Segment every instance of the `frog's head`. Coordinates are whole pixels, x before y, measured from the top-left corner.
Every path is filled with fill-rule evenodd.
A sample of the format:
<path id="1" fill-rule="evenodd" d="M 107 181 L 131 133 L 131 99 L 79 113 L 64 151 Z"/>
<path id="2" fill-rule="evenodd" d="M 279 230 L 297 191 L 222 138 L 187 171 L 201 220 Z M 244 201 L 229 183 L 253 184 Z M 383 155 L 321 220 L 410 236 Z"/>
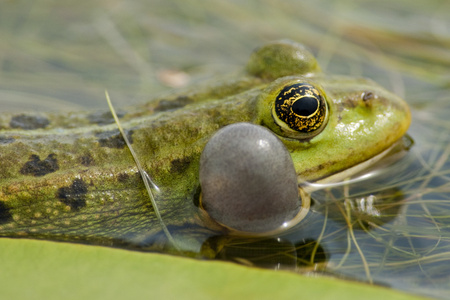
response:
<path id="1" fill-rule="evenodd" d="M 389 148 L 405 134 L 409 126 L 411 117 L 408 106 L 404 100 L 386 90 L 371 80 L 367 79 L 323 74 L 313 55 L 302 45 L 289 41 L 279 41 L 261 47 L 253 53 L 247 66 L 247 71 L 255 76 L 274 80 L 260 95 L 257 101 L 257 119 L 255 123 L 265 126 L 278 136 L 288 149 L 291 154 L 299 180 L 313 181 L 339 173 L 371 159 Z"/>
<path id="2" fill-rule="evenodd" d="M 261 93 L 256 100 L 256 118 L 253 122 L 267 128 L 284 144 L 288 152 L 274 152 L 270 155 L 287 155 L 293 162 L 292 172 L 286 168 L 285 163 L 281 165 L 284 171 L 279 172 L 273 163 L 266 164 L 257 157 L 255 167 L 245 168 L 244 177 L 232 180 L 241 183 L 239 188 L 226 187 L 224 190 L 241 195 L 237 191 L 248 188 L 253 184 L 258 194 L 257 199 L 248 196 L 244 197 L 248 203 L 235 205 L 223 204 L 226 209 L 215 214 L 222 216 L 225 210 L 228 215 L 239 214 L 254 204 L 256 213 L 249 209 L 244 216 L 249 220 L 257 219 L 261 226 L 249 227 L 250 231 L 261 232 L 279 227 L 292 219 L 292 207 L 297 207 L 294 198 L 290 206 L 286 205 L 285 217 L 277 218 L 277 224 L 269 225 L 257 216 L 262 216 L 261 206 L 268 207 L 272 211 L 279 206 L 277 201 L 275 205 L 268 205 L 274 201 L 271 191 L 275 188 L 266 182 L 264 175 L 275 172 L 286 175 L 286 179 L 280 182 L 290 184 L 293 173 L 299 186 L 303 182 L 329 178 L 343 173 L 348 177 L 355 170 L 387 152 L 406 132 L 410 123 L 410 114 L 408 106 L 402 99 L 387 91 L 372 81 L 365 79 L 326 75 L 321 72 L 315 59 L 303 46 L 290 42 L 281 41 L 262 47 L 253 54 L 247 67 L 249 73 L 262 78 L 274 80 Z M 263 139 L 258 136 L 249 152 L 258 157 L 265 151 Z M 226 152 L 217 154 L 217 158 L 232 154 L 233 161 L 242 154 L 236 153 L 247 149 Z M 276 186 L 279 191 L 293 189 L 289 186 Z M 254 177 L 264 178 L 263 183 L 254 183 Z M 204 191 L 214 196 L 221 193 L 214 192 Z M 236 199 L 240 197 L 233 194 L 229 198 Z M 227 162 L 224 166 L 231 168 L 231 164 Z M 212 201 L 222 201 L 221 196 Z M 232 206 L 236 206 L 236 210 L 229 211 Z M 236 167 L 242 169 L 242 162 Z M 239 149 L 236 145 L 229 149 Z M 237 173 L 233 171 L 233 177 L 237 177 Z M 247 183 L 247 177 L 253 178 Z M 262 195 L 269 195 L 264 200 Z M 242 223 L 238 217 L 238 224 Z"/>
<path id="3" fill-rule="evenodd" d="M 349 169 L 373 158 L 388 149 L 406 133 L 410 123 L 410 114 L 407 104 L 400 98 L 382 88 L 370 80 L 333 76 L 335 77 L 318 75 L 313 77 L 297 76 L 284 77 L 277 80 L 261 94 L 258 103 L 258 111 L 259 123 L 265 126 L 275 133 L 286 146 L 291 154 L 299 180 L 315 181 Z"/>

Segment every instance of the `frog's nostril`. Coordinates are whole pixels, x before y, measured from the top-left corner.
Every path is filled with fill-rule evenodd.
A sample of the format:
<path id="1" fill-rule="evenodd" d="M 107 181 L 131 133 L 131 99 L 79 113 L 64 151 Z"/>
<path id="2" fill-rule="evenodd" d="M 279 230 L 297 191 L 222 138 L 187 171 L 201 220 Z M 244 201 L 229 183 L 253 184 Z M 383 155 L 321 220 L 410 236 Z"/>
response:
<path id="1" fill-rule="evenodd" d="M 362 100 L 366 102 L 366 101 L 370 101 L 371 99 L 375 98 L 375 95 L 371 92 L 363 92 L 361 96 Z"/>

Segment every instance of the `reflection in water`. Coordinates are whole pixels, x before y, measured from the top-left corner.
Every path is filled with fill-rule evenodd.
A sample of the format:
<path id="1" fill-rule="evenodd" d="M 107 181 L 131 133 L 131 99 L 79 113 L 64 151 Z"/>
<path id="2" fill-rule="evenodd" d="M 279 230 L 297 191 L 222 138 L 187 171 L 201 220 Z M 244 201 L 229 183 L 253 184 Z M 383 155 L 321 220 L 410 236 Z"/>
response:
<path id="1" fill-rule="evenodd" d="M 329 218 L 343 225 L 350 226 L 354 229 L 369 230 L 380 226 L 396 218 L 401 207 L 404 196 L 399 189 L 393 188 L 375 193 L 365 194 L 357 188 L 353 189 L 347 186 L 343 188 L 333 188 L 313 193 L 313 199 L 320 203 L 316 205 L 315 211 L 324 214 L 328 214 Z"/>
<path id="2" fill-rule="evenodd" d="M 209 258 L 236 262 L 241 264 L 277 270 L 285 269 L 286 270 L 297 270 L 298 267 L 313 267 L 326 261 L 327 256 L 323 248 L 315 240 L 304 240 L 300 241 L 295 244 L 287 239 L 279 238 L 275 237 L 271 238 L 260 238 L 256 239 L 225 236 L 215 236 L 208 239 L 202 246 L 201 253 Z"/>

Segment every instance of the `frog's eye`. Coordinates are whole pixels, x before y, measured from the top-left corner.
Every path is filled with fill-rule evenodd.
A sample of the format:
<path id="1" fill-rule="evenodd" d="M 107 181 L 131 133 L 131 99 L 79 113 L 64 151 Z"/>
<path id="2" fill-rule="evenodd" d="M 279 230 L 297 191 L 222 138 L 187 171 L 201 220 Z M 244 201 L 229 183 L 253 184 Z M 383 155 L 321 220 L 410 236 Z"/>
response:
<path id="1" fill-rule="evenodd" d="M 276 123 L 287 136 L 291 137 L 304 139 L 313 137 L 322 131 L 326 124 L 328 111 L 327 103 L 319 89 L 308 83 L 296 83 L 287 85 L 277 94 L 272 110 L 272 115 Z"/>

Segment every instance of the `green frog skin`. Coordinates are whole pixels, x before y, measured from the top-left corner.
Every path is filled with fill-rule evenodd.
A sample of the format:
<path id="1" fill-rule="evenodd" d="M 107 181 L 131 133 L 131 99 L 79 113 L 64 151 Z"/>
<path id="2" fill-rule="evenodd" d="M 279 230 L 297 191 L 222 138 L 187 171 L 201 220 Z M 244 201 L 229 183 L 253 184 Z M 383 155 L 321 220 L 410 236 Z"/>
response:
<path id="1" fill-rule="evenodd" d="M 255 51 L 242 72 L 201 85 L 191 87 L 170 96 L 154 100 L 138 107 L 125 109 L 119 113 L 121 123 L 144 169 L 160 189 L 154 192 L 163 221 L 182 249 L 191 249 L 188 245 L 211 235 L 227 231 L 209 219 L 199 203 L 200 194 L 199 171 L 200 156 L 207 142 L 221 127 L 240 122 L 251 123 L 265 127 L 278 137 L 290 154 L 299 183 L 323 181 L 358 167 L 387 151 L 405 134 L 410 123 L 410 111 L 405 102 L 370 80 L 322 73 L 314 57 L 302 45 L 288 41 L 280 41 L 265 45 Z M 162 230 L 132 156 L 109 113 L 78 113 L 64 114 L 4 114 L 0 116 L 0 236 L 31 238 L 88 243 L 111 246 L 134 246 L 157 251 L 170 251 L 170 246 Z"/>

